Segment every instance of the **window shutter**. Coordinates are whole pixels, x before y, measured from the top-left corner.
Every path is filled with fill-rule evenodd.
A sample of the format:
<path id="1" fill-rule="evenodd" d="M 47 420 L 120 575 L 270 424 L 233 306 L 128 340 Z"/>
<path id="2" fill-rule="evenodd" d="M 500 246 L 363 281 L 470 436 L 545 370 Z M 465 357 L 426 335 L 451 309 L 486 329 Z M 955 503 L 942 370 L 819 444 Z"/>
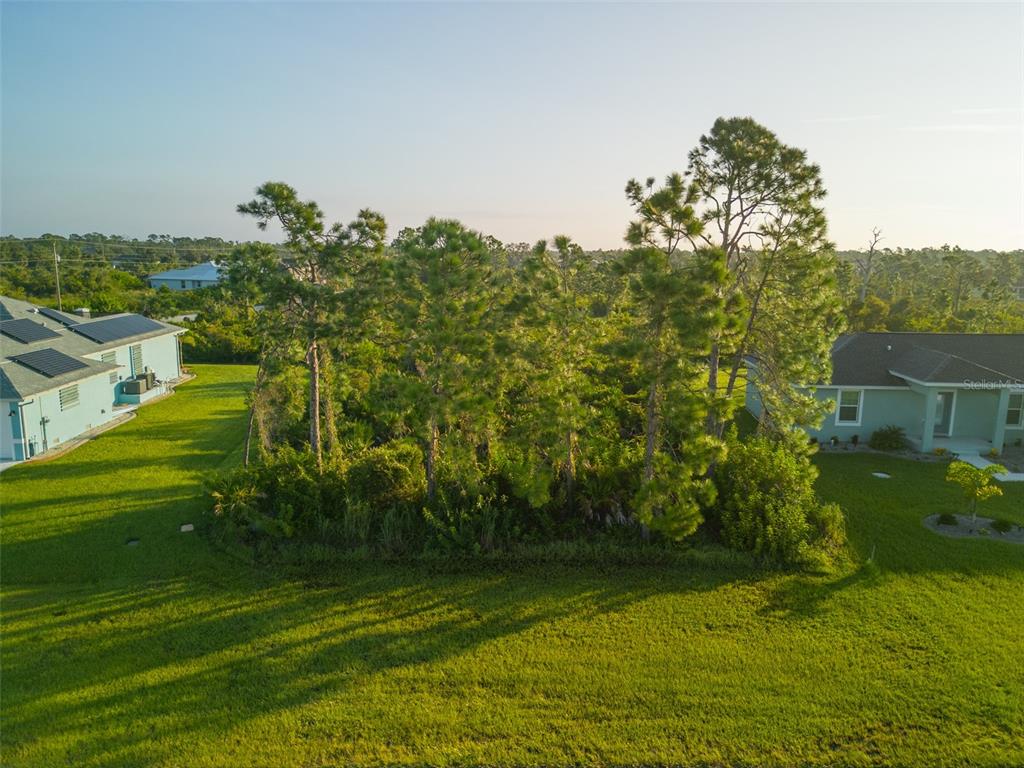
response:
<path id="1" fill-rule="evenodd" d="M 58 393 L 61 412 L 67 410 L 78 405 L 79 401 L 79 393 L 78 384 L 60 389 Z"/>
<path id="2" fill-rule="evenodd" d="M 102 362 L 115 364 L 117 363 L 116 356 L 116 351 L 112 351 L 108 352 L 102 353 L 101 358 Z M 119 377 L 117 371 L 112 371 L 109 376 L 109 383 L 113 384 L 117 382 Z"/>
<path id="3" fill-rule="evenodd" d="M 143 372 L 143 366 L 142 347 L 140 343 L 129 347 L 132 370 L 134 376 Z"/>

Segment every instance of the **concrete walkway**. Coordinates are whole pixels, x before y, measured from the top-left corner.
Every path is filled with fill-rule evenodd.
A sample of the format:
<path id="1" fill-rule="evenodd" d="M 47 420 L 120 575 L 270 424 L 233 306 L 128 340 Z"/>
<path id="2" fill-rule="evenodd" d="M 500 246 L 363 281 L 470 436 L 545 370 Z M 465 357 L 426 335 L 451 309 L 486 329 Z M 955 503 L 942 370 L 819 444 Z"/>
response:
<path id="1" fill-rule="evenodd" d="M 957 455 L 957 459 L 976 467 L 983 469 L 996 463 L 980 456 L 980 454 L 968 453 Z M 1001 482 L 1024 482 L 1024 473 L 1020 472 L 1009 472 L 995 475 L 995 479 Z"/>

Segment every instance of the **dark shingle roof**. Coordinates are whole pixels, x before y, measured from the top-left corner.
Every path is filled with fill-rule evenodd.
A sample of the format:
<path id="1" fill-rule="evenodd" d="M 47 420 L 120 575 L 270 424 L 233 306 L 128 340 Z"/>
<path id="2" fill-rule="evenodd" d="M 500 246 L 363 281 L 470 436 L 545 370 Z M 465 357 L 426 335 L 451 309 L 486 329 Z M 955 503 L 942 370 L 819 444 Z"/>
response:
<path id="1" fill-rule="evenodd" d="M 892 373 L 924 382 L 956 384 L 971 381 L 1003 382 L 1007 381 L 1024 382 L 1024 334 L 880 333 L 857 333 L 841 336 L 832 349 L 833 374 L 831 384 L 843 386 L 900 386 L 906 382 Z"/>

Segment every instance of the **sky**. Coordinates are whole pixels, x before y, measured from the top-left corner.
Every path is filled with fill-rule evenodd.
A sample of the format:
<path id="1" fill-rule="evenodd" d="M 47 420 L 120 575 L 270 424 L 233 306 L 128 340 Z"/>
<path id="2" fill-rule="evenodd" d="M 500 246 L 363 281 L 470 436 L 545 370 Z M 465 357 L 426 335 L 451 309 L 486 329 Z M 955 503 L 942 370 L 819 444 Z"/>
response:
<path id="1" fill-rule="evenodd" d="M 921 247 L 948 243 L 970 248 L 1024 248 L 1024 4 L 755 3 L 593 4 L 87 3 L 1 2 L 0 18 L 0 233 L 22 236 L 98 232 L 144 237 L 149 233 L 275 240 L 234 211 L 265 180 L 285 181 L 321 205 L 330 221 L 350 221 L 363 206 L 383 212 L 393 234 L 432 215 L 450 217 L 507 242 L 531 242 L 564 232 L 591 249 L 620 247 L 630 214 L 623 192 L 627 180 L 685 170 L 687 153 L 718 116 L 752 116 L 821 166 L 831 238 L 842 248 L 865 247 L 874 226 L 883 230 L 883 246 Z"/>

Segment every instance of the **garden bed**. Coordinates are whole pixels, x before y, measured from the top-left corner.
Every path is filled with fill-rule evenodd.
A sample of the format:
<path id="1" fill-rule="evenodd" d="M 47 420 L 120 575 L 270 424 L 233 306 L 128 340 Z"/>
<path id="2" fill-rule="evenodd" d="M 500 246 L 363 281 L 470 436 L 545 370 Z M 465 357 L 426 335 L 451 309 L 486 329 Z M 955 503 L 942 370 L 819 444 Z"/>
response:
<path id="1" fill-rule="evenodd" d="M 1007 541 L 1024 545 L 1024 526 L 1014 524 L 1009 530 L 1001 531 L 996 528 L 997 521 L 991 518 L 979 517 L 973 519 L 967 515 L 954 515 L 948 516 L 956 520 L 956 524 L 946 524 L 940 521 L 943 515 L 935 514 L 925 518 L 923 522 L 928 529 L 940 535 L 952 538 L 977 538 Z"/>

